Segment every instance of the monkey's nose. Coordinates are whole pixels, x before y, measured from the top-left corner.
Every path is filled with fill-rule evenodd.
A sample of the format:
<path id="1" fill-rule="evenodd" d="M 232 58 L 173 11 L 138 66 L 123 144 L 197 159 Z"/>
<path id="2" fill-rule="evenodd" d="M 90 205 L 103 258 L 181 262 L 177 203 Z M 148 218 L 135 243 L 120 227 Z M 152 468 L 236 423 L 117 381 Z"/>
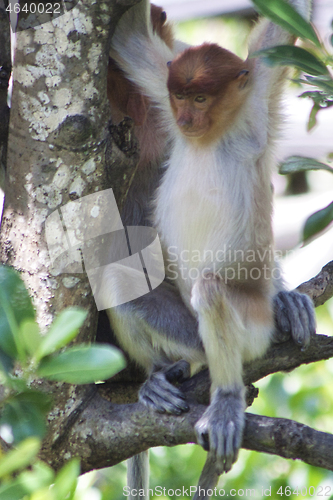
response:
<path id="1" fill-rule="evenodd" d="M 177 125 L 182 128 L 189 128 L 192 126 L 193 122 L 192 117 L 190 116 L 182 115 L 177 121 Z"/>

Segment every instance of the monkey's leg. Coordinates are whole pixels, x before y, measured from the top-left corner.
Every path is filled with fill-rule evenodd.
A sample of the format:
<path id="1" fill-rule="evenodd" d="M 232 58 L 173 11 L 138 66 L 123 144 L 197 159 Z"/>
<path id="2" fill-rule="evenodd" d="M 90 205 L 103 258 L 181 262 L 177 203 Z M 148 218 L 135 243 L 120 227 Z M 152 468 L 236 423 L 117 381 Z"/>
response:
<path id="1" fill-rule="evenodd" d="M 231 468 L 233 463 L 237 460 L 239 448 L 241 447 L 245 419 L 244 414 L 245 408 L 244 391 L 244 387 L 235 387 L 229 390 L 219 387 L 215 391 L 212 396 L 210 404 L 201 418 L 196 424 L 195 428 L 199 444 L 209 452 L 215 463 L 215 473 L 219 475 L 224 472 L 228 472 Z"/>
<path id="2" fill-rule="evenodd" d="M 173 382 L 180 382 L 190 375 L 189 363 L 205 364 L 205 356 L 202 343 L 199 337 L 197 321 L 184 304 L 177 289 L 173 286 L 165 282 L 149 293 L 128 303 L 108 310 L 111 325 L 122 348 L 128 353 L 130 357 L 145 369 L 149 376 L 140 391 L 139 395 L 140 401 L 149 407 L 159 412 L 165 412 L 177 414 L 188 410 L 188 406 L 180 389 L 174 386 Z"/>
<path id="3" fill-rule="evenodd" d="M 241 445 L 244 425 L 245 393 L 242 377 L 242 367 L 245 360 L 249 361 L 263 354 L 269 346 L 271 334 L 273 327 L 273 318 L 270 295 L 270 283 L 257 284 L 257 288 L 235 283 L 227 285 L 217 276 L 213 274 L 208 274 L 193 286 L 191 302 L 199 317 L 199 332 L 202 338 L 208 362 L 211 380 L 211 402 L 201 419 L 196 423 L 196 430 L 198 441 L 215 459 L 217 473 L 228 472 L 237 458 L 238 452 Z"/>
<path id="4" fill-rule="evenodd" d="M 291 337 L 295 343 L 304 349 L 309 345 L 310 339 L 316 332 L 316 327 L 314 307 L 312 301 L 307 295 L 299 293 L 295 291 L 280 291 L 274 298 L 274 308 L 275 324 L 276 328 L 273 337 L 273 341 L 278 342 L 283 342 L 287 340 Z"/>
<path id="5" fill-rule="evenodd" d="M 156 367 L 141 388 L 139 392 L 139 399 L 142 403 L 160 413 L 180 414 L 189 410 L 189 406 L 185 400 L 185 395 L 176 387 L 172 384 L 176 382 L 182 382 L 191 376 L 190 364 L 184 360 L 179 361 L 162 367 Z"/>
<path id="6" fill-rule="evenodd" d="M 198 281 L 193 288 L 191 302 L 199 317 L 199 332 L 202 338 L 207 357 L 211 380 L 211 403 L 195 427 L 198 441 L 210 454 L 214 461 L 217 474 L 229 471 L 232 465 L 236 461 L 239 449 L 241 445 L 244 425 L 245 393 L 242 378 L 242 336 L 246 333 L 240 317 L 229 299 L 225 283 L 212 274 Z"/>

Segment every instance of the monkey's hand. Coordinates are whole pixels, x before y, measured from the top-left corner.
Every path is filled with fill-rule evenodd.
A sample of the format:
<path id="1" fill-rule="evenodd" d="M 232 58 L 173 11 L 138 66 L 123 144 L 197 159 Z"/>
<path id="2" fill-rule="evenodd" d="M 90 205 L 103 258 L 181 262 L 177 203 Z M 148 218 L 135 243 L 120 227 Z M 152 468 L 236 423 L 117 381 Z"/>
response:
<path id="1" fill-rule="evenodd" d="M 245 408 L 243 388 L 234 390 L 226 391 L 219 387 L 213 394 L 211 403 L 195 426 L 198 442 L 203 448 L 209 452 L 216 465 L 215 465 L 217 474 L 221 474 L 230 470 L 233 464 L 237 459 L 239 448 L 241 447 L 245 418 L 244 413 Z"/>
<path id="2" fill-rule="evenodd" d="M 287 340 L 291 337 L 295 343 L 304 349 L 309 345 L 311 336 L 315 335 L 316 331 L 316 326 L 314 308 L 312 301 L 307 295 L 292 291 L 280 291 L 274 298 L 275 331 L 273 339 L 274 342 L 283 342 Z"/>
<path id="3" fill-rule="evenodd" d="M 181 360 L 177 362 L 151 374 L 146 382 L 144 383 L 139 392 L 139 401 L 146 405 L 148 407 L 160 413 L 167 413 L 179 415 L 181 413 L 189 411 L 189 407 L 181 390 L 171 384 L 177 382 L 181 382 L 190 377 L 190 364 L 184 360 Z"/>

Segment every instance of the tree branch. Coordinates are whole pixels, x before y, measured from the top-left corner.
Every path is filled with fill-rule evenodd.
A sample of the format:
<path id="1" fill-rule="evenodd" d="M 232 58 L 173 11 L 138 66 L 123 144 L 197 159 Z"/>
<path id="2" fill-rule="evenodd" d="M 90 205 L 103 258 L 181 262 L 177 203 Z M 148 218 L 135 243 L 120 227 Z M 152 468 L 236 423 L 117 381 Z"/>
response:
<path id="1" fill-rule="evenodd" d="M 251 414 L 246 414 L 246 425 L 242 447 L 248 449 L 273 454 L 290 459 L 299 459 L 310 465 L 325 468 L 329 470 L 333 470 L 333 456 L 332 452 L 333 440 L 333 435 L 318 431 L 310 427 L 292 420 L 281 418 L 273 418 Z"/>
<path id="2" fill-rule="evenodd" d="M 97 391 L 88 406 L 84 408 L 75 422 L 66 441 L 66 448 L 57 440 L 52 447 L 53 466 L 57 469 L 71 456 L 80 455 L 82 472 L 97 468 L 112 466 L 148 448 L 162 445 L 173 446 L 195 441 L 194 424 L 202 415 L 206 407 L 189 398 L 190 403 L 190 412 L 179 416 L 154 413 L 139 403 L 124 405 L 113 404 L 100 396 Z M 242 448 L 278 455 L 290 459 L 300 459 L 308 464 L 333 470 L 333 435 L 317 431 L 307 426 L 294 421 L 282 418 L 273 418 L 246 413 L 246 423 Z"/>
<path id="3" fill-rule="evenodd" d="M 318 275 L 306 282 L 300 285 L 297 289 L 299 292 L 304 293 L 310 296 L 314 303 L 316 307 L 321 305 L 333 297 L 333 261 L 331 261 L 322 268 Z"/>

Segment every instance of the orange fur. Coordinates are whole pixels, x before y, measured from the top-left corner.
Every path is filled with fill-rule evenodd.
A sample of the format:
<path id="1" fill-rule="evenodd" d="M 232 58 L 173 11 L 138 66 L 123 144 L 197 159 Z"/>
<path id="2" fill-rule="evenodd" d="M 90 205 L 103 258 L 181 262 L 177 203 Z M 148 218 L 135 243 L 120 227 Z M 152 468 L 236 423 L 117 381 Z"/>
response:
<path id="1" fill-rule="evenodd" d="M 153 30 L 166 44 L 172 50 L 174 39 L 172 30 L 170 24 L 166 23 L 167 17 L 165 12 L 162 7 L 159 7 L 151 3 L 151 18 L 152 22 Z"/>
<path id="2" fill-rule="evenodd" d="M 139 166 L 157 160 L 161 156 L 164 146 L 166 138 L 166 134 L 161 128 L 158 112 L 154 108 L 150 106 L 150 100 L 142 92 L 138 86 L 128 80 L 113 58 L 109 58 L 107 81 L 107 94 L 111 108 L 111 117 L 114 123 L 118 123 L 123 120 L 126 115 L 134 120 L 134 133 L 138 140 L 140 149 L 140 155 Z M 161 7 L 151 4 L 151 18 L 153 30 L 166 44 L 171 49 L 173 46 L 173 35 L 171 27 L 166 21 L 166 14 Z"/>
<path id="3" fill-rule="evenodd" d="M 207 145 L 220 138 L 229 125 L 235 122 L 236 115 L 245 100 L 247 93 L 244 89 L 248 79 L 248 65 L 235 55 L 227 50 L 222 48 L 215 44 L 207 44 L 187 49 L 174 60 L 169 66 L 168 88 L 172 110 L 178 126 L 186 136 L 195 138 L 201 146 Z M 205 100 L 198 103 L 198 98 Z"/>
<path id="4" fill-rule="evenodd" d="M 230 82 L 236 80 L 240 72 L 247 69 L 247 65 L 238 57 L 227 50 L 220 47 L 216 44 L 210 44 L 206 43 L 197 47 L 190 47 L 173 60 L 169 67 L 168 88 L 171 94 L 180 93 L 186 95 L 201 94 L 216 95 L 223 96 L 226 92 Z"/>

